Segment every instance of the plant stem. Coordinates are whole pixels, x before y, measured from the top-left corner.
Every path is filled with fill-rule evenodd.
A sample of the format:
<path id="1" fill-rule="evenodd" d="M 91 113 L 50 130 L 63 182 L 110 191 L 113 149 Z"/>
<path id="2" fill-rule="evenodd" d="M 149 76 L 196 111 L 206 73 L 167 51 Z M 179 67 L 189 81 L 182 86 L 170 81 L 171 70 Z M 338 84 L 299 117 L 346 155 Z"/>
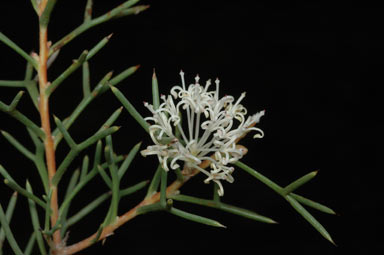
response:
<path id="1" fill-rule="evenodd" d="M 49 183 L 50 189 L 52 189 L 51 205 L 52 212 L 51 217 L 51 225 L 55 227 L 58 217 L 58 196 L 57 187 L 52 185 L 51 181 L 56 171 L 55 152 L 54 143 L 51 132 L 50 122 L 49 103 L 49 99 L 46 95 L 45 91 L 49 84 L 47 80 L 47 63 L 49 51 L 48 38 L 47 24 L 40 23 L 39 30 L 39 58 L 38 71 L 40 95 L 39 108 L 41 123 L 42 128 L 45 134 L 44 144 L 46 157 L 46 162 L 48 171 Z M 53 240 L 56 246 L 59 246 L 61 242 L 60 232 L 58 231 L 53 234 Z M 49 0 L 42 0 L 39 6 L 40 14 L 40 18 L 46 7 Z"/>
<path id="2" fill-rule="evenodd" d="M 130 220 L 139 215 L 138 210 L 141 207 L 154 204 L 160 201 L 160 192 L 156 192 L 151 196 L 147 197 L 141 202 L 136 206 L 119 217 L 114 223 L 104 227 L 101 233 L 95 233 L 87 238 L 79 242 L 64 248 L 64 254 L 69 255 L 74 254 L 94 244 L 96 239 L 98 241 L 104 239 L 110 235 L 118 228 Z M 192 174 L 184 176 L 183 181 L 177 180 L 172 183 L 166 190 L 166 195 L 173 195 L 177 191 L 191 178 L 200 171 L 195 170 Z M 206 160 L 201 163 L 199 167 L 204 168 L 209 167 L 210 161 Z"/>

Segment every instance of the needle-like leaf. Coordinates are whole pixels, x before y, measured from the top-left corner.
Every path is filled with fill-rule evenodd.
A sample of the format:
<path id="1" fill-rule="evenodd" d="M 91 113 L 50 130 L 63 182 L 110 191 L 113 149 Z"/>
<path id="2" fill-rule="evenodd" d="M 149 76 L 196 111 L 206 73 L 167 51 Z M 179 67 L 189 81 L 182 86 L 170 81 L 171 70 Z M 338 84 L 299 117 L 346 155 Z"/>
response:
<path id="1" fill-rule="evenodd" d="M 44 243 L 41 231 L 39 230 L 41 229 L 37 212 L 34 200 L 28 199 L 29 207 L 31 216 L 32 224 L 36 238 L 39 248 L 40 252 L 42 255 L 46 255 L 47 253 Z M 26 187 L 27 191 L 32 194 L 32 189 L 28 181 L 27 180 Z"/>
<path id="2" fill-rule="evenodd" d="M 16 241 L 12 232 L 9 226 L 9 224 L 6 218 L 6 216 L 0 203 L 0 221 L 2 228 L 4 231 L 6 237 L 13 251 L 16 255 L 23 255 L 23 254 L 19 246 Z"/>
<path id="3" fill-rule="evenodd" d="M 298 179 L 285 187 L 283 191 L 284 193 L 284 194 L 288 195 L 289 194 L 298 188 L 312 179 L 317 175 L 318 171 L 314 171 L 312 172 L 307 174 Z"/>
<path id="4" fill-rule="evenodd" d="M 8 133 L 7 132 L 2 130 L 1 132 L 3 136 L 7 139 L 10 144 L 11 144 L 20 152 L 26 157 L 32 161 L 34 161 L 36 156 L 27 149 L 19 142 L 12 136 Z"/>
<path id="5" fill-rule="evenodd" d="M 227 227 L 223 225 L 217 221 L 204 217 L 187 212 L 171 207 L 169 210 L 170 213 L 185 219 L 199 223 L 211 226 L 217 227 L 221 227 L 225 228 Z"/>
<path id="6" fill-rule="evenodd" d="M 8 204 L 5 214 L 6 219 L 9 225 L 11 222 L 12 218 L 15 207 L 17 200 L 17 192 L 14 192 Z M 1 254 L 3 243 L 5 239 L 5 233 L 2 227 L 0 225 L 0 254 Z"/>
<path id="7" fill-rule="evenodd" d="M 122 164 L 121 165 L 118 171 L 118 176 L 120 180 L 122 178 L 129 167 L 132 161 L 136 155 L 140 148 L 141 144 L 141 142 L 137 144 L 136 144 L 131 150 L 128 154 L 126 158 Z"/>
<path id="8" fill-rule="evenodd" d="M 143 117 L 139 114 L 135 108 L 121 92 L 116 87 L 112 87 L 111 90 L 130 114 L 144 129 L 147 133 L 149 130 L 148 123 L 145 121 Z"/>
<path id="9" fill-rule="evenodd" d="M 159 90 L 158 85 L 158 81 L 156 75 L 155 70 L 153 71 L 152 82 L 152 90 L 153 104 L 154 110 L 157 110 L 159 108 L 160 102 Z"/>
<path id="10" fill-rule="evenodd" d="M 147 194 L 146 197 L 147 198 L 151 196 L 155 193 L 157 192 L 160 183 L 161 173 L 163 171 L 164 171 L 161 166 L 162 165 L 159 165 L 154 175 L 148 188 Z"/>
<path id="11" fill-rule="evenodd" d="M 29 62 L 37 69 L 37 61 L 34 59 L 17 45 L 11 40 L 1 32 L 0 33 L 0 41 L 11 48 L 17 53 Z"/>
<path id="12" fill-rule="evenodd" d="M 285 198 L 299 214 L 301 214 L 314 228 L 325 238 L 333 244 L 335 244 L 328 232 L 325 229 L 306 209 L 300 205 L 300 203 L 295 200 L 292 196 L 288 195 Z"/>

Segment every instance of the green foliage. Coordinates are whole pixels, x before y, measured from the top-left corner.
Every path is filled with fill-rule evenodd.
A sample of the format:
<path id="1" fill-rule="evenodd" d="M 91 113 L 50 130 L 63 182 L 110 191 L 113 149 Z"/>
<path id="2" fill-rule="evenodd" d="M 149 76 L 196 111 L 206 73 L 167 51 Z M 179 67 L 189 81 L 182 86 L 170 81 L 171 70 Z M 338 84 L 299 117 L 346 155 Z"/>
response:
<path id="1" fill-rule="evenodd" d="M 180 194 L 179 188 L 193 176 L 186 175 L 179 169 L 175 170 L 176 177 L 174 183 L 169 183 L 172 177 L 159 165 L 154 173 L 151 181 L 142 181 L 134 185 L 126 187 L 122 181 L 129 173 L 129 169 L 140 148 L 141 143 L 135 144 L 126 156 L 115 154 L 112 135 L 120 129 L 113 125 L 120 115 L 124 106 L 128 112 L 145 131 L 149 132 L 149 125 L 121 91 L 115 87 L 138 70 L 138 65 L 129 67 L 115 77 L 110 71 L 92 88 L 89 69 L 91 58 L 106 46 L 112 35 L 107 36 L 89 50 L 85 51 L 41 92 L 33 75 L 41 66 L 35 55 L 29 55 L 0 31 L 0 41 L 12 49 L 27 61 L 24 80 L 0 80 L 0 87 L 5 87 L 21 89 L 9 104 L 0 101 L 0 111 L 4 112 L 20 122 L 26 129 L 34 145 L 34 151 L 26 147 L 23 141 L 18 141 L 11 133 L 1 130 L 2 136 L 21 154 L 33 163 L 40 178 L 44 194 L 33 193 L 33 188 L 39 184 L 26 182 L 25 188 L 18 184 L 4 167 L 0 164 L 0 174 L 4 179 L 4 183 L 14 191 L 6 210 L 0 205 L 0 255 L 5 238 L 15 254 L 20 255 L 34 254 L 33 250 L 37 243 L 40 254 L 52 254 L 54 235 L 58 234 L 64 239 L 70 227 L 84 219 L 106 201 L 110 200 L 109 209 L 99 227 L 88 246 L 103 238 L 103 231 L 108 227 L 115 226 L 119 219 L 119 202 L 129 195 L 148 186 L 143 202 L 125 214 L 134 216 L 156 211 L 164 211 L 187 220 L 216 227 L 226 227 L 217 221 L 175 208 L 173 200 L 221 210 L 257 221 L 272 224 L 277 222 L 272 219 L 246 209 L 223 203 L 218 195 L 218 185 L 214 182 L 213 199 L 206 199 Z M 49 176 L 46 158 L 46 144 L 48 139 L 44 130 L 17 109 L 18 105 L 26 90 L 36 109 L 40 114 L 39 96 L 43 95 L 49 98 L 66 79 L 80 68 L 82 75 L 82 98 L 71 114 L 62 120 L 52 114 L 55 125 L 52 134 L 54 151 L 63 139 L 69 145 L 69 150 L 53 174 Z M 302 205 L 310 207 L 329 214 L 336 214 L 332 209 L 292 192 L 316 176 L 317 172 L 312 172 L 284 187 L 280 186 L 250 167 L 241 162 L 236 162 L 235 165 L 263 183 L 280 195 L 325 238 L 333 243 L 332 238 L 326 230 Z M 75 141 L 71 135 L 70 127 L 94 99 L 104 94 L 110 89 L 123 106 L 115 111 L 94 134 L 80 142 Z M 110 20 L 136 14 L 149 8 L 145 5 L 134 6 L 139 0 L 126 1 L 108 12 L 98 17 L 92 17 L 93 0 L 87 0 L 84 13 L 84 21 L 77 28 L 49 47 L 47 66 L 51 65 L 59 54 L 60 49 L 89 29 Z M 24 196 L 28 202 L 33 230 L 23 252 L 15 239 L 10 226 L 17 199 L 17 194 Z M 75 213 L 70 213 L 71 204 L 81 192 L 95 177 L 99 177 L 105 182 L 107 191 L 88 203 Z M 40 31 L 47 29 L 56 0 L 48 0 L 44 9 L 40 8 L 43 1 L 31 0 L 33 8 L 39 16 Z M 60 188 L 66 189 L 63 201 L 57 205 L 58 217 L 55 225 L 52 225 L 50 219 L 55 209 L 51 207 L 54 191 Z M 91 164 L 88 155 L 84 156 L 81 165 L 71 172 L 73 161 L 87 149 L 95 144 L 95 152 Z M 160 105 L 159 86 L 155 71 L 152 78 L 152 97 L 154 109 L 158 109 Z M 61 181 L 65 174 L 71 174 L 70 182 L 64 185 Z M 141 169 L 135 165 L 135 169 Z"/>

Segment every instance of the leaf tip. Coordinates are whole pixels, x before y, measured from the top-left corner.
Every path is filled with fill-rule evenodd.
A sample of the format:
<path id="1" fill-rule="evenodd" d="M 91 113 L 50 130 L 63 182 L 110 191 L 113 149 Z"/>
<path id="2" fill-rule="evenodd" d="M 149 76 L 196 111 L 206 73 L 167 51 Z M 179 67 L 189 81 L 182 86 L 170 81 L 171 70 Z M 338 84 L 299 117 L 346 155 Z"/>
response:
<path id="1" fill-rule="evenodd" d="M 109 34 L 106 38 L 108 40 L 110 40 L 113 35 L 113 33 Z"/>

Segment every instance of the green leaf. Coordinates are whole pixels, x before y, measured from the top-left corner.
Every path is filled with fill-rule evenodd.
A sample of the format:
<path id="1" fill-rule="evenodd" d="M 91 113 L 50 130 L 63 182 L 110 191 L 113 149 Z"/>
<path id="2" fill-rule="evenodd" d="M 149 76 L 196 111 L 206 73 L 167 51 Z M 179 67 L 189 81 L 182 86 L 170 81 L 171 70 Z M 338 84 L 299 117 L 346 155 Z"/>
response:
<path id="1" fill-rule="evenodd" d="M 116 17 L 117 18 L 125 17 L 131 15 L 136 15 L 143 11 L 144 11 L 150 7 L 149 5 L 141 5 L 137 6 L 134 7 L 130 8 L 129 8 L 120 12 Z"/>
<path id="2" fill-rule="evenodd" d="M 73 194 L 75 189 L 78 182 L 79 177 L 80 173 L 78 169 L 74 171 L 71 177 L 69 184 L 68 184 L 64 198 L 64 201 L 71 197 L 71 194 Z M 60 218 L 61 218 L 61 221 L 62 225 L 65 225 L 65 222 L 70 205 L 70 203 L 69 203 L 64 210 L 62 210 Z M 63 231 L 62 234 L 64 234 Z"/>
<path id="3" fill-rule="evenodd" d="M 162 171 L 164 171 L 161 166 L 162 165 L 159 165 L 154 175 L 148 188 L 147 194 L 145 198 L 147 198 L 151 196 L 155 193 L 157 192 L 160 182 L 161 175 Z"/>
<path id="4" fill-rule="evenodd" d="M 0 87 L 10 87 L 17 88 L 21 87 L 22 88 L 26 87 L 26 83 L 28 82 L 21 80 L 23 81 L 16 80 L 18 81 L 4 80 L 0 80 Z"/>
<path id="5" fill-rule="evenodd" d="M 26 157 L 32 161 L 34 161 L 36 156 L 27 149 L 19 142 L 12 136 L 8 133 L 7 132 L 2 130 L 1 132 L 3 136 L 7 139 L 10 144 L 11 144 L 20 152 Z"/>
<path id="6" fill-rule="evenodd" d="M 45 92 L 47 96 L 50 96 L 57 87 L 66 79 L 85 62 L 88 54 L 88 51 L 86 50 L 82 52 L 82 53 L 77 60 L 74 60 L 72 64 L 61 74 L 46 88 Z"/>
<path id="7" fill-rule="evenodd" d="M 147 122 L 144 119 L 137 111 L 134 107 L 128 100 L 116 87 L 112 87 L 111 89 L 112 91 L 119 100 L 130 114 L 144 129 L 147 132 L 149 132 L 149 126 Z"/>
<path id="8" fill-rule="evenodd" d="M 65 128 L 62 122 L 55 116 L 54 115 L 54 120 L 57 126 L 67 143 L 71 149 L 77 149 L 77 145 L 76 143 Z"/>
<path id="9" fill-rule="evenodd" d="M 288 185 L 283 189 L 284 194 L 288 195 L 289 194 L 298 188 L 312 179 L 317 175 L 318 171 L 314 171 L 305 175 Z"/>
<path id="10" fill-rule="evenodd" d="M 126 69 L 122 72 L 117 75 L 112 79 L 111 78 L 110 84 L 111 86 L 115 86 L 130 76 L 137 71 L 140 66 L 141 65 L 135 65 L 137 66 L 133 66 Z"/>
<path id="11" fill-rule="evenodd" d="M 113 112 L 113 113 L 101 127 L 98 131 L 101 131 L 107 128 L 108 128 L 114 124 L 114 123 L 120 115 L 122 111 L 122 107 L 119 108 Z"/>
<path id="12" fill-rule="evenodd" d="M 86 176 L 88 171 L 89 165 L 89 157 L 86 155 L 83 159 L 83 161 L 81 171 L 81 175 L 80 180 L 83 180 Z"/>
<path id="13" fill-rule="evenodd" d="M 284 196 L 283 190 L 280 186 L 261 174 L 257 172 L 257 171 L 243 163 L 239 161 L 235 162 L 237 163 L 233 163 L 237 166 L 246 171 L 246 172 L 254 177 L 281 195 Z"/>
<path id="14" fill-rule="evenodd" d="M 28 133 L 30 136 L 34 144 L 36 149 L 34 162 L 37 170 L 39 174 L 44 187 L 45 194 L 48 194 L 49 190 L 49 187 L 48 172 L 46 168 L 45 161 L 45 150 L 43 142 L 38 138 L 36 134 L 29 129 L 27 129 Z"/>
<path id="15" fill-rule="evenodd" d="M 318 210 L 323 212 L 326 213 L 335 215 L 336 213 L 335 211 L 328 207 L 317 202 L 311 200 L 299 195 L 292 193 L 289 195 L 292 197 L 300 203 Z"/>
<path id="16" fill-rule="evenodd" d="M 112 189 L 112 183 L 111 179 L 106 173 L 103 168 L 100 165 L 97 167 L 99 174 L 110 189 Z"/>
<path id="17" fill-rule="evenodd" d="M 84 13 L 84 21 L 85 23 L 90 21 L 92 18 L 92 10 L 93 0 L 87 0 L 87 1 Z"/>
<path id="18" fill-rule="evenodd" d="M 48 25 L 51 13 L 55 4 L 56 4 L 56 0 L 49 0 L 46 5 L 45 8 L 40 16 L 39 21 L 40 26 L 44 28 L 46 28 Z"/>
<path id="19" fill-rule="evenodd" d="M 308 221 L 322 236 L 332 243 L 335 244 L 328 232 L 325 229 L 306 209 L 300 205 L 300 203 L 295 200 L 292 196 L 288 195 L 284 197 L 286 198 L 286 199 L 298 213 L 304 217 L 304 219 Z"/>
<path id="20" fill-rule="evenodd" d="M 166 197 L 167 181 L 167 176 L 168 172 L 164 170 L 162 170 L 161 173 L 160 193 L 160 202 L 161 206 L 165 208 L 167 203 L 166 201 Z"/>
<path id="21" fill-rule="evenodd" d="M 23 254 L 15 239 L 13 234 L 9 226 L 9 224 L 6 218 L 6 216 L 0 203 L 0 221 L 1 225 L 9 244 L 11 247 L 11 248 L 16 255 L 23 255 Z"/>
<path id="22" fill-rule="evenodd" d="M 76 149 L 72 149 L 65 158 L 62 162 L 57 169 L 56 173 L 52 179 L 52 185 L 57 186 L 66 170 L 67 170 L 70 164 L 79 153 L 81 151 L 85 149 L 95 143 L 99 140 L 104 138 L 109 135 L 115 132 L 120 128 L 118 127 L 112 127 L 98 132 L 78 145 Z"/>
<path id="23" fill-rule="evenodd" d="M 120 196 L 119 194 L 120 190 L 120 180 L 118 176 L 118 171 L 117 167 L 115 163 L 115 155 L 114 155 L 112 138 L 110 135 L 106 137 L 106 142 L 107 146 L 105 147 L 106 151 L 107 157 L 106 157 L 108 165 L 109 166 L 112 184 L 112 191 L 111 212 L 111 220 L 115 219 L 118 215 L 118 208 Z"/>
<path id="24" fill-rule="evenodd" d="M 106 200 L 110 197 L 111 193 L 112 192 L 108 192 L 101 195 L 97 198 L 88 204 L 83 208 L 67 220 L 67 225 L 68 227 L 74 225 L 86 216 L 100 205 Z"/>
<path id="25" fill-rule="evenodd" d="M 17 184 L 14 180 L 8 173 L 2 165 L 0 165 L 0 173 L 5 179 L 4 178 L 4 183 L 15 191 L 24 196 L 32 200 L 37 203 L 45 209 L 45 205 L 44 201 L 43 201 Z"/>
<path id="26" fill-rule="evenodd" d="M 154 110 L 157 110 L 159 108 L 160 102 L 159 90 L 158 86 L 158 82 L 154 69 L 152 79 L 152 88 L 153 106 Z"/>
<path id="27" fill-rule="evenodd" d="M 118 176 L 120 180 L 122 178 L 129 167 L 132 161 L 136 155 L 140 148 L 141 144 L 141 142 L 137 144 L 131 149 L 123 163 L 121 165 L 118 171 Z"/>
<path id="28" fill-rule="evenodd" d="M 2 111 L 8 114 L 20 122 L 25 126 L 30 129 L 36 134 L 40 137 L 44 139 L 45 135 L 44 131 L 41 129 L 34 123 L 24 115 L 17 110 L 15 109 L 13 109 L 9 106 L 0 101 L 0 111 Z"/>
<path id="29" fill-rule="evenodd" d="M 102 49 L 109 41 L 113 34 L 111 34 L 105 37 L 96 45 L 89 51 L 89 53 L 86 58 L 86 61 L 88 61 Z"/>
<path id="30" fill-rule="evenodd" d="M 49 55 L 51 55 L 56 51 L 60 49 L 71 41 L 75 38 L 89 29 L 93 27 L 106 22 L 114 18 L 118 15 L 123 11 L 127 9 L 136 3 L 137 3 L 138 0 L 129 0 L 131 1 L 127 1 L 113 9 L 105 13 L 105 14 L 93 19 L 91 19 L 87 22 L 85 22 L 66 35 L 61 39 L 57 42 L 53 44 L 51 48 L 50 47 Z"/>
<path id="31" fill-rule="evenodd" d="M 33 232 L 30 237 L 27 243 L 26 247 L 24 251 L 24 255 L 31 255 L 32 251 L 33 251 L 34 245 L 36 241 L 36 239 L 35 232 Z"/>
<path id="32" fill-rule="evenodd" d="M 87 61 L 83 63 L 82 68 L 82 81 L 83 93 L 83 97 L 87 97 L 89 96 L 91 92 L 90 87 L 90 75 L 89 64 Z"/>
<path id="33" fill-rule="evenodd" d="M 39 248 L 40 252 L 42 255 L 46 255 L 47 253 L 44 243 L 44 242 L 40 229 L 41 229 L 37 212 L 34 200 L 28 199 L 29 206 L 32 223 L 32 224 L 36 238 Z M 26 187 L 27 191 L 32 194 L 32 189 L 28 181 L 27 180 Z"/>
<path id="34" fill-rule="evenodd" d="M 17 200 L 17 192 L 14 192 L 9 202 L 5 213 L 5 217 L 9 225 L 11 222 L 14 210 Z M 0 253 L 1 253 L 4 240 L 5 240 L 5 233 L 2 227 L 0 225 Z"/>
<path id="35" fill-rule="evenodd" d="M 38 1 L 40 0 L 31 0 L 31 3 L 36 13 L 38 14 L 39 12 Z"/>
<path id="36" fill-rule="evenodd" d="M 221 227 L 226 228 L 225 226 L 218 222 L 214 220 L 204 217 L 190 213 L 172 207 L 169 210 L 170 213 L 179 217 L 192 221 L 203 224 L 216 227 Z"/>
<path id="37" fill-rule="evenodd" d="M 170 198 L 179 201 L 205 206 L 217 209 L 224 211 L 244 217 L 254 220 L 266 223 L 272 224 L 276 224 L 277 222 L 270 218 L 251 211 L 249 210 L 234 206 L 219 202 L 212 200 L 203 199 L 185 195 L 171 195 Z"/>
<path id="38" fill-rule="evenodd" d="M 127 188 L 120 190 L 120 196 L 121 198 L 125 196 L 129 195 L 145 187 L 149 182 L 150 181 L 143 181 L 139 183 L 137 183 L 137 184 Z"/>
<path id="39" fill-rule="evenodd" d="M 219 188 L 219 185 L 215 182 L 214 181 L 213 196 L 213 201 L 218 202 L 220 202 L 220 197 L 218 192 Z"/>
<path id="40" fill-rule="evenodd" d="M 4 44 L 8 46 L 25 59 L 33 65 L 36 70 L 38 66 L 38 65 L 36 60 L 34 59 L 17 45 L 1 32 L 0 33 L 0 41 L 4 43 Z"/>

